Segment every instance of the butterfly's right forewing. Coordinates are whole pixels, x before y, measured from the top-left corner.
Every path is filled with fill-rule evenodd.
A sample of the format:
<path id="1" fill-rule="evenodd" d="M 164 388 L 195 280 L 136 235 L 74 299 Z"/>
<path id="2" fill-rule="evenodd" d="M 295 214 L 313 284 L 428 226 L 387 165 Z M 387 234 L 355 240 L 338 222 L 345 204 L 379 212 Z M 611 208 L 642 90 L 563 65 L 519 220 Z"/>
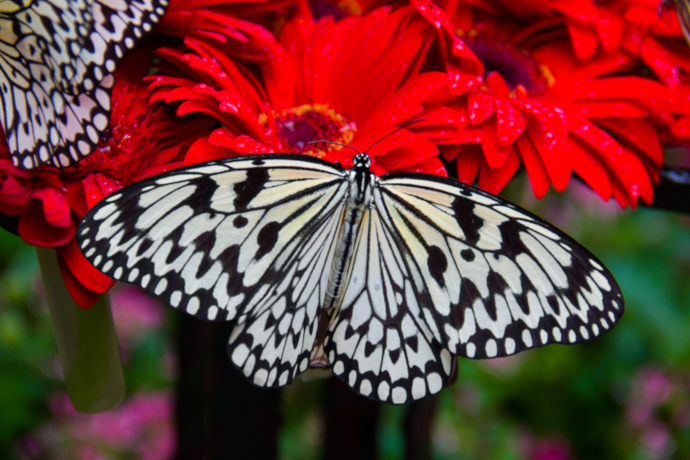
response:
<path id="1" fill-rule="evenodd" d="M 226 160 L 180 169 L 133 184 L 107 197 L 89 212 L 82 222 L 77 236 L 80 249 L 94 266 L 115 279 L 136 284 L 175 307 L 203 319 L 216 321 L 231 320 L 246 313 L 254 321 L 286 296 L 306 305 L 309 297 L 293 291 L 310 287 L 304 281 L 313 277 L 301 260 L 318 260 L 319 247 L 309 246 L 315 235 L 329 224 L 345 192 L 342 171 L 321 161 L 286 156 L 276 157 L 259 156 Z M 327 237 L 321 244 L 329 244 Z"/>

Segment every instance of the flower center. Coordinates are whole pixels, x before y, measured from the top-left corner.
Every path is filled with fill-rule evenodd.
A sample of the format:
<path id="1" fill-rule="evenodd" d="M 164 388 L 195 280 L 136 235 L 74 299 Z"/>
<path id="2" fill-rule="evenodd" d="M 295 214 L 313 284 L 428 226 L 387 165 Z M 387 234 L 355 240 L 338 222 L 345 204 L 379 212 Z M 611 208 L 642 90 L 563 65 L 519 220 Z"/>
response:
<path id="1" fill-rule="evenodd" d="M 538 61 L 525 51 L 517 48 L 510 44 L 477 34 L 470 33 L 462 39 L 483 64 L 485 68 L 485 75 L 497 71 L 503 78 L 512 91 L 520 85 L 525 88 L 530 96 L 539 96 L 548 90 L 552 77 L 546 66 L 540 65 Z"/>
<path id="2" fill-rule="evenodd" d="M 273 120 L 269 120 L 265 114 L 260 115 L 259 121 L 268 132 L 272 131 L 270 127 L 272 121 L 275 127 L 275 133 L 284 150 L 288 152 L 308 154 L 321 157 L 323 153 L 335 150 L 340 150 L 342 146 L 326 143 L 308 144 L 313 141 L 325 141 L 349 144 L 352 140 L 356 131 L 356 124 L 347 122 L 345 118 L 326 105 L 315 104 L 313 105 L 305 105 L 272 113 Z"/>

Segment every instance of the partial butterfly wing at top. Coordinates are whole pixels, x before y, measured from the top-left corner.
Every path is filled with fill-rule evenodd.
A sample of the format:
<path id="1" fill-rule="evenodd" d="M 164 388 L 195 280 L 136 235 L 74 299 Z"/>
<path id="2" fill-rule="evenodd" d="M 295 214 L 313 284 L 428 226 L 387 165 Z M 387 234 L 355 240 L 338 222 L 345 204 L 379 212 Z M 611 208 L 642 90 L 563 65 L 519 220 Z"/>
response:
<path id="1" fill-rule="evenodd" d="M 328 364 L 338 377 L 363 396 L 394 404 L 404 404 L 439 392 L 452 375 L 454 355 L 477 359 L 505 356 L 552 343 L 571 344 L 590 340 L 615 326 L 623 313 L 623 298 L 615 279 L 591 253 L 555 227 L 504 200 L 455 181 L 423 174 L 395 174 L 379 178 L 370 172 L 367 154 L 358 154 L 350 171 L 312 157 L 280 154 L 233 158 L 178 169 L 125 187 L 102 200 L 84 218 L 77 233 L 78 246 L 92 265 L 115 279 L 137 284 L 175 307 L 204 319 L 235 321 L 228 345 L 231 362 L 256 385 L 267 387 L 285 386 L 311 365 Z"/>
<path id="2" fill-rule="evenodd" d="M 110 107 L 110 90 L 113 84 L 112 73 L 126 52 L 134 47 L 142 36 L 151 30 L 165 12 L 168 0 L 33 0 L 8 0 L 0 3 L 0 90 L 2 95 L 1 120 L 15 166 L 29 170 L 47 162 L 58 167 L 69 167 L 93 151 L 108 126 Z"/>

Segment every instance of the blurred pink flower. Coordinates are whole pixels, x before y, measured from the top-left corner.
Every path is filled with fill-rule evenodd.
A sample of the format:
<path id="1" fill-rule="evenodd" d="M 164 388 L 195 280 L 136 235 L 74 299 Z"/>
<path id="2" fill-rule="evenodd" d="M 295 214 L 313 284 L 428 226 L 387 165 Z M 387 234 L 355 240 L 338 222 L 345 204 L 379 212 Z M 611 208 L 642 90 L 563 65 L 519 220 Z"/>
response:
<path id="1" fill-rule="evenodd" d="M 120 284 L 110 295 L 114 320 L 118 337 L 123 344 L 128 348 L 135 344 L 150 330 L 160 327 L 165 319 L 166 311 L 162 304 L 136 286 Z"/>
<path id="2" fill-rule="evenodd" d="M 663 373 L 657 369 L 651 368 L 645 368 L 637 375 L 636 384 L 638 388 L 639 395 L 648 403 L 654 405 L 659 405 L 665 402 L 671 394 L 674 389 L 674 383 Z"/>
<path id="3" fill-rule="evenodd" d="M 118 407 L 106 413 L 91 415 L 80 414 L 73 409 L 65 393 L 57 393 L 49 400 L 49 408 L 54 417 L 21 443 L 18 447 L 23 453 L 25 458 L 34 458 L 36 452 L 47 453 L 46 457 L 56 460 L 73 459 L 75 453 L 78 460 L 109 460 L 131 458 L 146 460 L 168 460 L 174 455 L 177 441 L 173 424 L 173 414 L 174 396 L 167 392 L 137 394 L 131 397 Z"/>
<path id="4" fill-rule="evenodd" d="M 653 458 L 668 458 L 670 453 L 675 449 L 674 443 L 668 430 L 664 424 L 658 421 L 657 421 L 646 428 L 642 433 L 641 440 L 649 456 Z"/>
<path id="5" fill-rule="evenodd" d="M 544 438 L 539 438 L 527 436 L 524 442 L 523 447 L 524 457 L 530 460 L 572 460 L 573 457 L 570 451 L 569 441 L 559 436 L 548 437 Z"/>

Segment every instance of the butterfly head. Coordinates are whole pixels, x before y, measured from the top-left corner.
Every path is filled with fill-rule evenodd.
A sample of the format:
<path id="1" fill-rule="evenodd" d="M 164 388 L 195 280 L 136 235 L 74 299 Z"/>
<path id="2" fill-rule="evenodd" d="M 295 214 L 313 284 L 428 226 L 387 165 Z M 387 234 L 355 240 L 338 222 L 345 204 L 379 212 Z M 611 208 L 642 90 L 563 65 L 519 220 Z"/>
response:
<path id="1" fill-rule="evenodd" d="M 369 170 L 371 163 L 371 158 L 365 153 L 360 152 L 355 155 L 353 159 L 353 168 L 362 170 Z"/>

